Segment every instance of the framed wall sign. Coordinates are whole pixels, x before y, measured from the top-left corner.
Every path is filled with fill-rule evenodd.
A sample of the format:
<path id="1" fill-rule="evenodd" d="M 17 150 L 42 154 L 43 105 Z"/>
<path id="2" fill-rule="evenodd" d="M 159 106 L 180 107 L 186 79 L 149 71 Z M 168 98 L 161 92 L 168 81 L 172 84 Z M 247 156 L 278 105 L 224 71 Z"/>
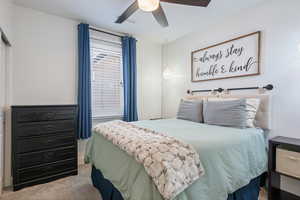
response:
<path id="1" fill-rule="evenodd" d="M 249 34 L 227 41 L 205 48 L 191 52 L 191 57 L 192 61 L 191 72 L 191 78 L 192 82 L 206 81 L 211 80 L 224 79 L 238 77 L 258 75 L 260 74 L 260 48 L 261 32 L 260 31 Z"/>

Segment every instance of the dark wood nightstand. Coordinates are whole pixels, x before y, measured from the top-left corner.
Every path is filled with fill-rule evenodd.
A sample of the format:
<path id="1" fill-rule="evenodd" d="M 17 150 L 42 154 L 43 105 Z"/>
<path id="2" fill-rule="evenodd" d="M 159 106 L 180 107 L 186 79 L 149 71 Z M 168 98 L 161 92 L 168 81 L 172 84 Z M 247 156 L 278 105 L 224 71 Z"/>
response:
<path id="1" fill-rule="evenodd" d="M 269 153 L 268 174 L 269 178 L 268 185 L 268 200 L 300 200 L 300 198 L 292 194 L 287 192 L 280 189 L 281 176 L 285 176 L 300 180 L 300 139 L 289 138 L 285 137 L 277 137 L 269 140 Z"/>

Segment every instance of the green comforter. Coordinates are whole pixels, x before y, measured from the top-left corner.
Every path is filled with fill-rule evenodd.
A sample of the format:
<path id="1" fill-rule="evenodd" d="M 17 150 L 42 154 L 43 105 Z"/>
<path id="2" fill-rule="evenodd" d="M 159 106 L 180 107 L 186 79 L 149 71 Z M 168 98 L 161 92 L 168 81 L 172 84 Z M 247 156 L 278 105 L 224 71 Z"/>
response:
<path id="1" fill-rule="evenodd" d="M 248 184 L 250 180 L 260 175 L 266 170 L 267 162 L 267 154 L 264 134 L 261 129 L 238 129 L 215 126 L 174 119 L 169 119 L 165 120 L 158 120 L 133 122 L 138 126 L 152 129 L 175 137 L 193 145 L 199 154 L 202 163 L 205 170 L 205 175 L 203 176 L 187 189 L 175 198 L 177 200 L 226 200 L 229 194 Z M 161 196 L 142 165 L 138 163 L 130 156 L 108 141 L 102 135 L 94 134 L 88 143 L 85 160 L 93 164 L 96 168 L 101 170 L 104 176 L 111 181 L 120 192 L 125 200 L 162 200 Z"/>

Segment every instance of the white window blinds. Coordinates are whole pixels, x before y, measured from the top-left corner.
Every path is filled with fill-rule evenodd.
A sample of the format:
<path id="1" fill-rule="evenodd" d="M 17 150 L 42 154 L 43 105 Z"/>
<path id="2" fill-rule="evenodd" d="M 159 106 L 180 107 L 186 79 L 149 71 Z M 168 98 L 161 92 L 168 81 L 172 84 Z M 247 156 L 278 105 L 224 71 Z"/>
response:
<path id="1" fill-rule="evenodd" d="M 123 89 L 122 85 L 123 81 L 122 62 L 122 52 L 121 43 L 112 40 L 110 41 L 105 38 L 105 40 L 98 37 L 91 37 L 91 68 L 92 102 L 92 116 L 94 121 L 100 122 L 123 118 Z"/>

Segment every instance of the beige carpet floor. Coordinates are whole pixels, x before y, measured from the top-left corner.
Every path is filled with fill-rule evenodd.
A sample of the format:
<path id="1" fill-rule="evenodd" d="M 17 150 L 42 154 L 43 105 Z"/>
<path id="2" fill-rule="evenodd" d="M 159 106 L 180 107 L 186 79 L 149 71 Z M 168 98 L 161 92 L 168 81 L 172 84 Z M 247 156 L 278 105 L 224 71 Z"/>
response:
<path id="1" fill-rule="evenodd" d="M 90 177 L 90 170 L 91 172 L 90 166 L 86 165 L 79 166 L 79 176 L 73 176 L 62 179 L 52 182 L 23 189 L 15 192 L 8 190 L 4 191 L 4 194 L 0 198 L 2 200 L 101 200 L 99 192 L 92 185 Z M 266 200 L 264 191 L 262 190 L 260 200 Z"/>
<path id="2" fill-rule="evenodd" d="M 79 167 L 79 172 L 78 176 L 73 176 L 65 178 L 52 182 L 31 187 L 25 188 L 16 192 L 8 191 L 4 191 L 4 195 L 0 197 L 1 200 L 100 200 L 101 198 L 98 190 L 93 187 L 91 181 L 90 174 L 91 170 L 89 165 L 83 165 Z"/>

